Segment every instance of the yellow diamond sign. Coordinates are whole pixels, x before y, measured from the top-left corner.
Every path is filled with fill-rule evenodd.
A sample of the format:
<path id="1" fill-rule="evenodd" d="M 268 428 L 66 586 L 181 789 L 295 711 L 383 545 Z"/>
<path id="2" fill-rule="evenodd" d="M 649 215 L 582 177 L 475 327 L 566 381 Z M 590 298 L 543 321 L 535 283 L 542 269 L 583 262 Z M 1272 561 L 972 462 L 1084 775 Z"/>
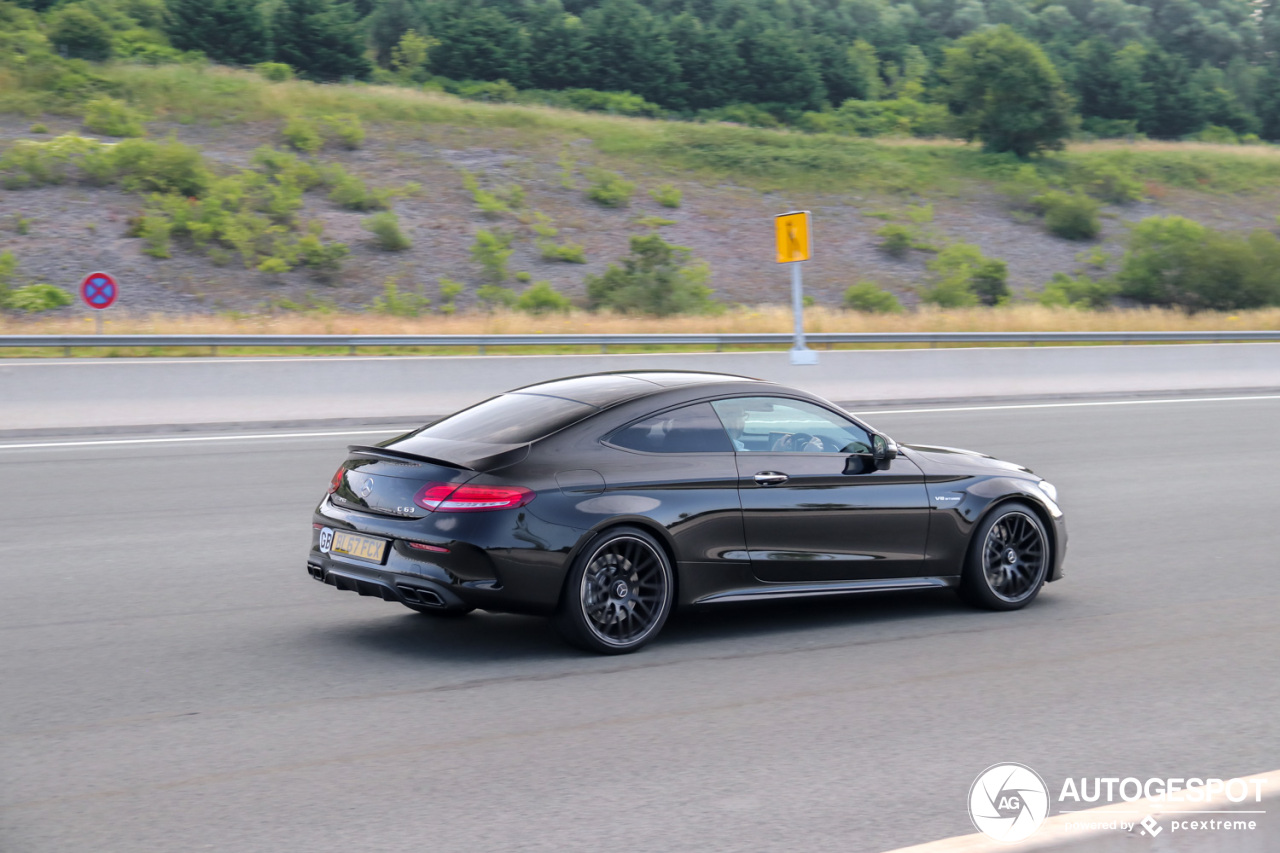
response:
<path id="1" fill-rule="evenodd" d="M 775 225 L 777 256 L 777 263 L 790 263 L 808 261 L 811 256 L 811 246 L 809 220 L 809 211 L 794 211 L 775 216 Z"/>

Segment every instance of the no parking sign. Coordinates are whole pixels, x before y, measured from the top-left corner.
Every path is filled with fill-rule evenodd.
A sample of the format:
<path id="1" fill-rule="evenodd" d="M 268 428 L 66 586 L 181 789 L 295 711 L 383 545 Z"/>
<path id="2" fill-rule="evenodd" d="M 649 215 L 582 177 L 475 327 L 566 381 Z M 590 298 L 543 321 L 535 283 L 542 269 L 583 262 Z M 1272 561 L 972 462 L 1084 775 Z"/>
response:
<path id="1" fill-rule="evenodd" d="M 112 276 L 104 272 L 93 272 L 86 276 L 80 285 L 80 295 L 85 304 L 94 309 L 104 309 L 110 307 L 116 300 L 119 294 L 118 285 Z"/>

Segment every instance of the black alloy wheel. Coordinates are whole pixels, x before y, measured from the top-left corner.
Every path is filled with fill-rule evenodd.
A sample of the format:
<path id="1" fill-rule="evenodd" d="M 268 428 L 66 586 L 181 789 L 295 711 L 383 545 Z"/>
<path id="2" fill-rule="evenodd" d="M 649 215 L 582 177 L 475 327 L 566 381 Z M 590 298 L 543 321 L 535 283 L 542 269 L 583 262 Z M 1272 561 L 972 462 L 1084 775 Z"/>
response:
<path id="1" fill-rule="evenodd" d="M 569 573 L 556 619 L 557 626 L 569 641 L 586 650 L 609 654 L 621 654 L 637 650 L 660 632 L 671 610 L 674 581 L 671 565 L 663 548 L 650 534 L 636 527 L 618 527 L 604 532 L 591 541 L 580 553 Z"/>
<path id="2" fill-rule="evenodd" d="M 960 586 L 961 595 L 972 605 L 995 610 L 1014 610 L 1025 606 L 1034 599 L 1043 585 L 1049 566 L 1050 552 L 1047 533 L 1042 523 L 1031 508 L 1021 503 L 1008 503 L 997 508 L 976 530 L 969 551 Z"/>

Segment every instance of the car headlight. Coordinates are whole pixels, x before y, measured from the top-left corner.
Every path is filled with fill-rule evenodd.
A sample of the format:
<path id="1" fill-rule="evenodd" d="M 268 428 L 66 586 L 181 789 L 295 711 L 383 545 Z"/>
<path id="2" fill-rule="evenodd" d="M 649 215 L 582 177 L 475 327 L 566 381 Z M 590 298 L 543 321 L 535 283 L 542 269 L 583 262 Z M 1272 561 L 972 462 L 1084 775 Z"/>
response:
<path id="1" fill-rule="evenodd" d="M 1045 480 L 1040 480 L 1038 486 L 1054 503 L 1058 503 L 1058 491 L 1054 485 Z"/>

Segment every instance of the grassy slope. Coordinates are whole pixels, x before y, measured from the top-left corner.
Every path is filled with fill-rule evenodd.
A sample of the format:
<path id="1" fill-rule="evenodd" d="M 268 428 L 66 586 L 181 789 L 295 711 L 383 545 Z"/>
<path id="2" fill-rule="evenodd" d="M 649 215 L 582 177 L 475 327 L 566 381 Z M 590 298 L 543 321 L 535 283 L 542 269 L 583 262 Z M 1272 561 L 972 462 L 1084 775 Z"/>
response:
<path id="1" fill-rule="evenodd" d="M 34 227 L 45 241 L 24 251 L 46 257 L 83 245 L 87 258 L 107 244 L 127 259 L 132 279 L 192 297 L 189 310 L 229 309 L 252 312 L 264 302 L 366 305 L 392 275 L 432 296 L 438 274 L 479 283 L 466 251 L 475 229 L 495 225 L 479 216 L 460 184 L 459 166 L 487 172 L 487 181 L 522 184 L 530 194 L 530 207 L 552 214 L 564 237 L 587 244 L 588 267 L 540 261 L 525 227 L 511 220 L 497 224 L 520 233 L 512 269 L 527 269 L 579 297 L 582 277 L 625 253 L 627 235 L 644 232 L 634 220 L 645 213 L 679 220 L 661 233 L 712 261 L 715 285 L 728 302 L 781 302 L 785 285 L 769 258 L 767 216 L 790 207 L 811 207 L 817 214 L 819 255 L 806 271 L 806 285 L 822 304 L 837 304 L 845 286 L 869 277 L 904 294 L 923 278 L 927 253 L 894 263 L 875 251 L 872 233 L 886 218 L 904 221 L 909 207 L 929 200 L 939 207 L 936 221 L 922 228 L 935 242 L 978 241 L 989 254 L 1009 260 L 1013 282 L 1024 289 L 1038 287 L 1056 270 L 1072 271 L 1076 252 L 1091 247 L 1046 236 L 1037 224 L 1010 211 L 997 190 L 1011 180 L 1049 179 L 1070 185 L 1100 171 L 1119 170 L 1143 183 L 1153 203 L 1111 208 L 1102 246 L 1116 252 L 1123 237 L 1123 222 L 1158 213 L 1189 213 L 1220 227 L 1258 227 L 1271 224 L 1280 177 L 1280 148 L 1157 143 L 1080 145 L 1029 166 L 958 143 L 876 140 L 586 114 L 536 107 L 468 102 L 440 94 L 387 87 L 268 83 L 248 72 L 183 67 L 108 66 L 104 70 L 126 99 L 153 117 L 152 134 L 173 132 L 228 168 L 241 164 L 256 144 L 279 143 L 278 130 L 286 116 L 357 115 L 370 129 L 369 143 L 354 155 L 326 153 L 377 184 L 390 185 L 413 177 L 426 185 L 424 198 L 396 203 L 403 220 L 414 225 L 414 250 L 397 257 L 368 248 L 360 216 L 312 203 L 307 212 L 354 249 L 341 286 L 318 286 L 299 273 L 276 280 L 232 266 L 220 269 L 188 251 L 169 262 L 142 257 L 138 241 L 120 241 L 120 226 L 80 222 L 90 233 L 65 226 L 79 206 L 107 199 L 121 225 L 138 202 L 112 191 L 65 187 L 43 190 L 45 208 L 61 212 Z M 619 170 L 642 185 L 636 200 L 626 211 L 605 211 L 557 185 L 558 161 L 569 151 L 580 170 L 595 164 Z M 651 203 L 644 191 L 668 179 L 685 188 L 684 208 L 668 212 Z M 0 79 L 0 102 L 39 115 L 40 93 L 15 91 Z M 25 191 L 0 195 L 6 213 L 40 196 Z M 65 285 L 71 271 L 53 268 L 41 277 Z M 14 248 L 23 258 L 24 238 L 14 238 Z M 70 243 L 60 242 L 65 232 L 79 235 Z"/>

